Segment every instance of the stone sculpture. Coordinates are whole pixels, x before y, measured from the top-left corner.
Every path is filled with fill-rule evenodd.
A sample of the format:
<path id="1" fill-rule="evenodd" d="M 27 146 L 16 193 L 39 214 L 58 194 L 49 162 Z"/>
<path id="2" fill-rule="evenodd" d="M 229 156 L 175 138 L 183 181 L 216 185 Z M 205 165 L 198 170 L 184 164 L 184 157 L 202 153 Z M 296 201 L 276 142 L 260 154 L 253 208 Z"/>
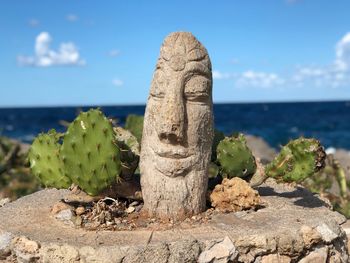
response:
<path id="1" fill-rule="evenodd" d="M 144 201 L 144 211 L 150 216 L 179 219 L 205 211 L 206 194 L 208 179 L 208 168 L 210 160 L 213 135 L 212 90 L 212 77 L 211 64 L 206 48 L 189 32 L 176 32 L 169 35 L 163 42 L 151 85 L 145 116 L 141 149 L 141 184 Z"/>

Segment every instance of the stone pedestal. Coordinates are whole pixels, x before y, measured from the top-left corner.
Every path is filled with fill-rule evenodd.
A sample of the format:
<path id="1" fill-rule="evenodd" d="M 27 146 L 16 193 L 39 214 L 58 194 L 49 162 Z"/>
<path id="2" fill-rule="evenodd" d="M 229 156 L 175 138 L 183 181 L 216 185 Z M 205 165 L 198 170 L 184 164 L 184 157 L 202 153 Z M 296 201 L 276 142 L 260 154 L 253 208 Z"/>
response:
<path id="1" fill-rule="evenodd" d="M 130 231 L 86 231 L 80 228 L 75 228 L 57 220 L 50 213 L 50 207 L 69 193 L 65 190 L 44 190 L 7 204 L 0 209 L 0 262 L 61 262 L 171 262 L 331 262 L 348 262 L 347 245 L 347 237 L 341 226 L 346 221 L 344 217 L 338 213 L 329 210 L 326 203 L 302 188 L 279 185 L 271 181 L 258 188 L 266 207 L 256 211 L 221 214 L 216 215 L 209 223 L 191 228 L 182 228 L 178 227 L 163 231 L 155 231 L 143 229 Z"/>

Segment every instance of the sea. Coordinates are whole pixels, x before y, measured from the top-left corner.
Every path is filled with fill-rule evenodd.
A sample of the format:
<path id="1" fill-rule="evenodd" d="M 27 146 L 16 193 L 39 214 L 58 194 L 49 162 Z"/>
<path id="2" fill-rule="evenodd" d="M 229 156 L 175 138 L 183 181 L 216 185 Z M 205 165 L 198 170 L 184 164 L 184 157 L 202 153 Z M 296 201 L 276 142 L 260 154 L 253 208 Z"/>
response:
<path id="1" fill-rule="evenodd" d="M 350 101 L 339 101 L 335 102 L 309 102 L 287 103 L 240 103 L 218 104 L 214 104 L 214 114 L 215 128 L 222 131 L 227 135 L 238 132 L 258 136 L 262 138 L 273 147 L 277 149 L 282 145 L 286 144 L 290 140 L 301 136 L 318 138 L 325 147 L 341 148 L 350 150 Z M 77 115 L 80 111 L 84 111 L 95 106 L 86 106 L 82 107 L 54 107 L 22 108 L 0 108 L 0 135 L 10 137 L 30 144 L 37 134 L 41 132 L 46 132 L 53 128 L 60 132 L 64 132 L 66 129 L 67 122 L 71 122 Z M 127 115 L 132 114 L 144 115 L 145 105 L 141 106 L 106 106 L 100 107 L 106 116 L 116 119 L 119 125 L 124 125 Z"/>

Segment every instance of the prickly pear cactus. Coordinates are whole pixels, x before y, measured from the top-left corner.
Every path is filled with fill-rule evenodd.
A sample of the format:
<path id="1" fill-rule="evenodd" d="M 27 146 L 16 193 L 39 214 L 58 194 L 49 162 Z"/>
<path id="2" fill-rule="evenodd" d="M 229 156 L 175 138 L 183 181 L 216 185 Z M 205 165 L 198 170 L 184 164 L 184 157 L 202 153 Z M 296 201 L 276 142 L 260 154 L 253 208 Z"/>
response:
<path id="1" fill-rule="evenodd" d="M 142 134 L 143 130 L 143 127 L 144 117 L 140 115 L 137 115 L 131 114 L 127 116 L 125 125 L 125 129 L 129 130 L 137 139 L 140 144 L 141 141 Z"/>
<path id="2" fill-rule="evenodd" d="M 275 177 L 287 182 L 300 182 L 307 178 L 311 176 L 316 172 L 323 168 L 325 164 L 325 159 L 326 155 L 323 148 L 318 140 L 315 139 L 300 138 L 290 141 L 287 145 L 283 147 L 278 156 L 270 163 L 266 167 L 266 175 L 270 177 Z"/>
<path id="3" fill-rule="evenodd" d="M 240 177 L 242 178 L 250 176 L 254 174 L 256 170 L 256 164 L 255 159 L 251 151 L 246 144 L 246 140 L 243 134 L 238 134 L 238 136 L 226 137 L 225 139 L 221 140 L 217 147 L 217 161 L 220 165 L 223 177 L 227 177 L 229 178 L 236 177 Z"/>
<path id="4" fill-rule="evenodd" d="M 121 127 L 114 127 L 113 130 L 114 130 L 116 142 L 119 147 L 120 151 L 120 158 L 122 167 L 121 170 L 121 178 L 125 180 L 130 180 L 134 174 L 134 173 L 138 166 L 140 153 L 140 145 L 136 138 L 130 131 L 126 130 Z"/>
<path id="5" fill-rule="evenodd" d="M 63 163 L 60 157 L 60 144 L 58 143 L 60 136 L 55 130 L 52 130 L 47 133 L 42 133 L 37 136 L 33 142 L 28 153 L 28 158 L 30 163 L 30 167 L 32 172 L 44 185 L 48 187 L 63 188 L 67 188 L 71 185 L 71 181 L 69 177 L 65 176 Z"/>
<path id="6" fill-rule="evenodd" d="M 119 148 L 115 143 L 114 132 L 111 124 L 99 109 L 93 109 L 86 112 L 82 112 L 69 126 L 64 138 L 61 151 L 62 160 L 64 163 L 66 173 L 71 177 L 72 181 L 90 195 L 94 196 L 99 194 L 103 190 L 119 179 L 121 169 Z"/>

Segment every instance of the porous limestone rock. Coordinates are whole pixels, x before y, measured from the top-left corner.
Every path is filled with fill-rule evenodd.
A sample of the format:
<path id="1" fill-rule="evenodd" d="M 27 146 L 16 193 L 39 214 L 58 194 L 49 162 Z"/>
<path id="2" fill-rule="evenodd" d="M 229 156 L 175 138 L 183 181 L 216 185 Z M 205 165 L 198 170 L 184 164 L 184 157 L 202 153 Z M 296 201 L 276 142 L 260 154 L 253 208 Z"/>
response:
<path id="1" fill-rule="evenodd" d="M 324 248 L 318 248 L 313 251 L 312 251 L 305 257 L 298 262 L 300 263 L 325 263 L 327 262 L 328 254 L 328 248 L 326 247 L 322 247 Z"/>
<path id="2" fill-rule="evenodd" d="M 262 257 L 260 263 L 290 263 L 291 261 L 291 259 L 287 256 L 276 254 L 271 254 Z"/>
<path id="3" fill-rule="evenodd" d="M 210 199 L 214 208 L 222 212 L 235 212 L 249 209 L 253 209 L 259 206 L 262 202 L 260 197 L 257 191 L 251 188 L 247 182 L 240 178 L 236 177 L 231 179 L 224 178 L 221 184 L 215 186 L 213 191 L 210 196 Z"/>
<path id="4" fill-rule="evenodd" d="M 39 254 L 39 250 L 40 246 L 36 241 L 31 240 L 24 236 L 20 236 L 22 237 L 16 237 L 12 240 L 12 244 L 11 245 L 15 255 L 16 255 L 18 262 L 21 262 L 26 263 L 38 261 L 39 257 L 40 258 Z"/>
<path id="5" fill-rule="evenodd" d="M 210 162 L 213 133 L 212 86 L 212 77 L 211 64 L 206 48 L 189 32 L 175 32 L 166 37 L 161 48 L 159 57 L 153 77 L 145 113 L 144 125 L 142 138 L 140 163 L 142 192 L 144 201 L 144 212 L 151 216 L 178 219 L 202 212 L 205 208 L 205 198 L 208 180 L 208 167 Z"/>
<path id="6" fill-rule="evenodd" d="M 208 222 L 190 226 L 186 222 L 166 228 L 143 227 L 127 231 L 87 231 L 81 228 L 68 225 L 57 219 L 50 211 L 55 204 L 71 193 L 67 190 L 46 189 L 19 199 L 0 208 L 0 262 L 31 262 L 64 263 L 68 262 L 83 263 L 114 263 L 165 262 L 169 263 L 194 262 L 227 262 L 264 263 L 281 262 L 285 263 L 306 262 L 322 262 L 326 257 L 328 262 L 348 262 L 347 241 L 346 233 L 341 226 L 347 220 L 337 212 L 331 211 L 323 201 L 302 187 L 278 184 L 274 180 L 269 180 L 257 189 L 265 206 L 256 211 L 252 210 L 233 213 L 214 213 Z"/>
<path id="7" fill-rule="evenodd" d="M 12 234 L 8 232 L 3 232 L 5 233 L 0 234 L 0 260 L 5 259 L 11 252 L 10 246 L 11 244 L 12 238 L 13 240 L 13 236 Z"/>
<path id="8" fill-rule="evenodd" d="M 201 263 L 212 263 L 210 262 L 221 263 L 230 262 L 234 260 L 238 255 L 238 253 L 233 243 L 227 235 L 224 239 L 213 242 L 207 246 L 203 252 L 199 255 L 198 262 Z"/>

